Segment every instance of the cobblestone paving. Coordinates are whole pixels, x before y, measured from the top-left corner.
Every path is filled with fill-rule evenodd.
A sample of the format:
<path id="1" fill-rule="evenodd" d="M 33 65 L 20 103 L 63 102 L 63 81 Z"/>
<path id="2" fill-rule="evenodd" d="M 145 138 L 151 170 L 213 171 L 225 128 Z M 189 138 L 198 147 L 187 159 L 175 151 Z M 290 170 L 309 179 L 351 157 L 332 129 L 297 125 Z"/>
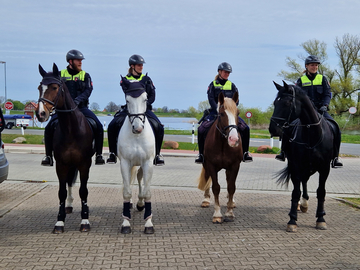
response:
<path id="1" fill-rule="evenodd" d="M 16 196 L 18 204 L 0 218 L 0 269 L 7 269 L 134 269 L 355 269 L 360 269 L 360 211 L 327 196 L 325 207 L 328 231 L 315 230 L 315 219 L 316 197 L 311 193 L 308 213 L 299 213 L 297 233 L 285 233 L 290 203 L 290 193 L 283 193 L 254 191 L 250 192 L 237 191 L 235 198 L 237 206 L 235 210 L 236 219 L 233 223 L 212 224 L 213 204 L 207 209 L 201 209 L 202 192 L 195 189 L 175 187 L 157 187 L 152 190 L 153 220 L 155 228 L 155 235 L 143 235 L 143 212 L 132 211 L 132 232 L 129 236 L 120 234 L 122 199 L 120 186 L 99 184 L 89 185 L 89 199 L 91 231 L 87 233 L 79 233 L 80 213 L 80 199 L 75 192 L 74 213 L 67 216 L 64 235 L 52 235 L 51 231 L 55 223 L 58 209 L 57 188 L 56 183 L 33 183 L 5 181 L 1 184 L 0 199 L 1 207 L 6 200 L 5 194 L 13 192 L 10 196 Z M 225 206 L 226 194 L 222 189 L 220 202 Z M 136 198 L 136 190 L 134 186 L 134 198 Z"/>

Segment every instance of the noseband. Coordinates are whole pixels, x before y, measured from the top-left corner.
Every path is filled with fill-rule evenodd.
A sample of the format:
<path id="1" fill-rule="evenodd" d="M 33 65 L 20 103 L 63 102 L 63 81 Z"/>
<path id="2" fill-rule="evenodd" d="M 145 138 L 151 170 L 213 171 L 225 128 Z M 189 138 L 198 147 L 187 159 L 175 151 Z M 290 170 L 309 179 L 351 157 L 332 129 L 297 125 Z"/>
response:
<path id="1" fill-rule="evenodd" d="M 129 118 L 130 123 L 133 124 L 133 123 L 136 118 L 140 119 L 140 120 L 144 125 L 145 121 L 145 113 L 132 114 L 128 113 L 127 115 Z"/>

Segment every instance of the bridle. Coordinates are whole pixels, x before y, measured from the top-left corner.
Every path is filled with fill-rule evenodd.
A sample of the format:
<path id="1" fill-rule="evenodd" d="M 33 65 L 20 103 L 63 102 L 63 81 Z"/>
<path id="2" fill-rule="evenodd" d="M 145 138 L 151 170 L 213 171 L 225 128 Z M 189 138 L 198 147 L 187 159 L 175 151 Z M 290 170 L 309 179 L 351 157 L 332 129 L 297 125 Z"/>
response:
<path id="1" fill-rule="evenodd" d="M 324 117 L 323 118 L 323 113 L 322 113 L 318 122 L 317 123 L 309 124 L 300 124 L 300 121 L 295 121 L 295 120 L 290 123 L 290 119 L 292 114 L 296 109 L 295 95 L 295 91 L 293 88 L 292 94 L 283 93 L 282 95 L 287 96 L 291 96 L 291 104 L 290 111 L 287 118 L 272 116 L 270 120 L 274 122 L 276 126 L 280 128 L 283 134 L 284 134 L 284 129 L 294 128 L 294 133 L 293 131 L 294 136 L 291 138 L 289 138 L 289 142 L 293 142 L 299 144 L 307 145 L 307 143 L 300 142 L 296 141 L 296 138 L 297 132 L 295 132 L 299 127 L 303 127 L 310 128 L 310 127 L 320 125 Z M 313 146 L 307 148 L 311 149 L 317 146 L 323 140 L 324 134 L 321 135 L 317 143 Z M 282 126 L 277 120 L 283 121 L 283 122 Z"/>
<path id="2" fill-rule="evenodd" d="M 60 79 L 54 78 L 52 79 L 56 82 L 53 82 L 59 85 L 59 88 L 56 96 L 54 100 L 54 101 L 41 97 L 38 99 L 38 103 L 42 102 L 45 107 L 47 108 L 51 116 L 52 115 L 55 113 L 54 110 L 57 112 L 62 112 L 66 113 L 67 112 L 71 112 L 75 110 L 78 106 L 77 105 L 73 108 L 67 110 L 63 110 L 59 109 L 56 108 L 59 101 L 60 95 L 64 93 L 63 84 L 64 82 Z M 52 107 L 50 109 L 48 105 L 49 103 Z M 46 85 L 41 82 L 40 85 Z"/>
<path id="3" fill-rule="evenodd" d="M 218 125 L 220 121 L 221 123 L 221 116 L 219 113 L 217 116 L 216 130 L 217 129 L 225 139 L 228 139 L 228 137 L 232 129 L 236 129 L 237 131 L 238 132 L 239 132 L 238 129 L 237 125 L 229 125 L 222 128 L 221 129 Z M 223 105 L 222 104 L 219 108 L 219 109 L 223 107 Z"/>

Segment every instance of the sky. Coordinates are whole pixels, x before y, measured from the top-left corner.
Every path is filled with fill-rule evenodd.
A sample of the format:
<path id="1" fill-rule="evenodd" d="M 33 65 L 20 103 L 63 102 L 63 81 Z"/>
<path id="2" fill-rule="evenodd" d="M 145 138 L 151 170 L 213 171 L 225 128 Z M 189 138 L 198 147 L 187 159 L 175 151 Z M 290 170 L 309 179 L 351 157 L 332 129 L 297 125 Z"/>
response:
<path id="1" fill-rule="evenodd" d="M 119 85 L 121 75 L 126 76 L 128 69 L 128 58 L 135 53 L 141 55 L 145 60 L 143 72 L 148 74 L 152 79 L 156 88 L 156 99 L 152 107 L 185 110 L 191 107 L 198 109 L 200 102 L 207 100 L 207 88 L 217 73 L 217 67 L 222 62 L 229 62 L 234 70 L 229 79 L 239 88 L 240 102 L 245 108 L 258 108 L 264 111 L 272 104 L 277 92 L 272 81 L 281 82 L 282 78 L 277 75 L 282 70 L 286 70 L 286 57 L 297 58 L 299 54 L 304 54 L 301 43 L 315 39 L 326 43 L 329 57 L 327 64 L 333 68 L 337 66 L 337 56 L 333 45 L 336 38 L 341 38 L 346 34 L 359 36 L 360 32 L 358 17 L 360 1 L 356 0 L 339 1 L 331 0 L 308 1 L 278 0 L 256 0 L 252 1 L 234 0 L 221 1 L 209 0 L 142 0 L 134 1 L 112 0 L 97 1 L 93 0 L 71 2 L 42 0 L 0 0 L 0 61 L 6 61 L 6 86 L 7 98 L 23 102 L 38 99 L 38 86 L 41 79 L 38 69 L 40 63 L 45 70 L 50 71 L 54 62 L 61 70 L 67 66 L 65 58 L 67 52 L 75 48 L 84 54 L 83 69 L 90 74 L 94 87 L 89 103 L 97 102 L 102 110 L 111 102 L 120 105 L 125 103 L 124 95 Z M 5 65 L 0 63 L 0 96 L 5 96 Z"/>

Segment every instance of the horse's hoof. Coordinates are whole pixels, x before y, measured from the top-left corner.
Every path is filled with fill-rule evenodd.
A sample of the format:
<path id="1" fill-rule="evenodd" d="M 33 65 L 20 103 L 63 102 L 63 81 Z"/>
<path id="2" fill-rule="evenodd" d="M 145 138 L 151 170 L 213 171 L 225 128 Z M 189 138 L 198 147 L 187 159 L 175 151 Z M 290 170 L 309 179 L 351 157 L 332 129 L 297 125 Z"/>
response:
<path id="1" fill-rule="evenodd" d="M 131 227 L 127 226 L 122 226 L 121 229 L 120 233 L 121 232 L 123 234 L 130 234 L 131 232 Z"/>
<path id="2" fill-rule="evenodd" d="M 301 212 L 306 213 L 308 211 L 308 207 L 303 207 L 305 206 L 300 205 L 300 208 Z"/>
<path id="3" fill-rule="evenodd" d="M 210 206 L 210 202 L 202 202 L 201 207 L 204 208 L 208 208 Z"/>
<path id="4" fill-rule="evenodd" d="M 289 232 L 297 232 L 297 225 L 292 224 L 288 224 L 287 227 L 286 231 Z"/>
<path id="5" fill-rule="evenodd" d="M 81 224 L 80 228 L 80 232 L 89 232 L 90 230 L 90 224 Z"/>
<path id="6" fill-rule="evenodd" d="M 64 226 L 55 226 L 52 232 L 54 234 L 59 234 L 64 233 Z"/>
<path id="7" fill-rule="evenodd" d="M 66 214 L 70 214 L 73 213 L 73 207 L 66 207 L 65 210 Z"/>
<path id="8" fill-rule="evenodd" d="M 144 210 L 145 206 L 145 205 L 142 206 L 136 205 L 138 211 L 140 211 L 140 212 Z"/>
<path id="9" fill-rule="evenodd" d="M 145 227 L 144 232 L 146 234 L 154 234 L 154 227 Z"/>
<path id="10" fill-rule="evenodd" d="M 325 222 L 316 222 L 316 229 L 323 230 L 327 230 L 327 227 Z"/>
<path id="11" fill-rule="evenodd" d="M 234 217 L 232 216 L 225 216 L 224 221 L 225 222 L 233 222 L 234 221 Z"/>
<path id="12" fill-rule="evenodd" d="M 212 219 L 213 224 L 222 224 L 222 217 L 213 217 L 213 221 Z"/>

